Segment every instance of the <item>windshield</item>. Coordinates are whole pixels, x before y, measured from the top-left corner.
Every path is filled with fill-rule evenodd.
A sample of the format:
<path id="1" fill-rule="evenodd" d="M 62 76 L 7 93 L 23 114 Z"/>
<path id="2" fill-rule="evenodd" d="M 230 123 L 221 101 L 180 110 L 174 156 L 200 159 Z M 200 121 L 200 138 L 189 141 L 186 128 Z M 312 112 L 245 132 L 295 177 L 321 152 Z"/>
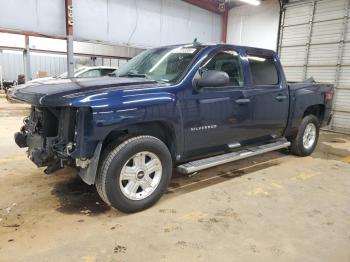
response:
<path id="1" fill-rule="evenodd" d="M 121 77 L 146 77 L 156 81 L 175 82 L 178 80 L 199 51 L 204 47 L 198 46 L 195 47 L 191 45 L 192 46 L 168 47 L 152 49 L 143 52 L 138 55 L 125 64 L 117 71 L 117 75 Z"/>

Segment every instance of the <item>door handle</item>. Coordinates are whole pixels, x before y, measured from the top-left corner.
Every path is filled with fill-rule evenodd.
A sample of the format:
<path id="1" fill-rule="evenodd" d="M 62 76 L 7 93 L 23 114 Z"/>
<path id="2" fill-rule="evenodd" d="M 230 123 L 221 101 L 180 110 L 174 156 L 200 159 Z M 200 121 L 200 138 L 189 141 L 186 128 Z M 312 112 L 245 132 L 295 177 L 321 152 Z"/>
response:
<path id="1" fill-rule="evenodd" d="M 250 99 L 238 99 L 234 101 L 238 104 L 245 104 L 250 103 Z"/>
<path id="2" fill-rule="evenodd" d="M 275 100 L 282 101 L 284 100 L 287 99 L 287 96 L 285 95 L 279 95 L 275 97 L 277 99 Z"/>

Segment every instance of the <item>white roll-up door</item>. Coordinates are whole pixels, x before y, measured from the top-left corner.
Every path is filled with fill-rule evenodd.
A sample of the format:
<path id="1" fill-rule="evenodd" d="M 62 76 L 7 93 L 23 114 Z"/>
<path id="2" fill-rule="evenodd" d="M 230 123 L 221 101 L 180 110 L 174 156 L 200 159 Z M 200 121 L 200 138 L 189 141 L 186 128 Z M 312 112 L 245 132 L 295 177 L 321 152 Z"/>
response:
<path id="1" fill-rule="evenodd" d="M 288 81 L 300 81 L 312 77 L 319 82 L 328 82 L 334 84 L 336 88 L 333 119 L 330 128 L 334 130 L 350 133 L 350 23 L 349 14 L 350 0 L 290 0 L 288 4 L 284 6 L 284 15 L 282 21 L 280 39 L 279 51 L 281 59 Z"/>

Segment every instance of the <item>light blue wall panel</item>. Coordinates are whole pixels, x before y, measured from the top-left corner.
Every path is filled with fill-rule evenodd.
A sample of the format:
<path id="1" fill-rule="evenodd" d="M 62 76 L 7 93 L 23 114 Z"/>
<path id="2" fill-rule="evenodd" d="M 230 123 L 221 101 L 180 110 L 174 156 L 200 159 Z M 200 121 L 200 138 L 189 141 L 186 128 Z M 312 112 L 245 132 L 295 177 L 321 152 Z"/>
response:
<path id="1" fill-rule="evenodd" d="M 126 45 L 145 47 L 150 47 L 162 45 L 192 42 L 196 37 L 203 42 L 220 42 L 221 26 L 221 17 L 218 15 L 179 0 L 132 0 L 128 1 L 122 0 L 74 0 L 74 16 L 75 34 L 78 39 L 92 39 Z"/>

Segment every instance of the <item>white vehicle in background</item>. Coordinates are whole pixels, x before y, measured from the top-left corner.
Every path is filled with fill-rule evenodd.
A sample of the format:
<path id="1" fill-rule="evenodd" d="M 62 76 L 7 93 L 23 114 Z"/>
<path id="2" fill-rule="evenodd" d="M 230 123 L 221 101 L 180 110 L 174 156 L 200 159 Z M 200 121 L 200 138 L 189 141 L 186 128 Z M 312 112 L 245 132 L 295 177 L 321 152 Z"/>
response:
<path id="1" fill-rule="evenodd" d="M 111 76 L 116 76 L 116 72 L 117 68 L 116 67 L 100 66 L 91 66 L 89 67 L 81 67 L 74 72 L 74 78 L 94 78 L 106 76 L 110 75 Z M 64 79 L 68 76 L 67 72 L 64 73 L 56 77 L 47 77 L 39 78 L 32 80 L 26 82 L 26 84 L 31 84 L 36 85 L 45 84 L 51 81 L 55 80 Z M 6 97 L 9 102 L 16 102 L 10 99 L 10 95 L 14 90 L 16 88 L 21 88 L 21 85 L 17 86 L 14 85 L 14 86 L 7 89 L 6 92 Z"/>
<path id="2" fill-rule="evenodd" d="M 77 78 L 86 78 L 101 77 L 106 76 L 112 73 L 117 69 L 116 67 L 102 66 L 90 66 L 88 67 L 84 66 L 77 69 L 74 73 L 74 77 Z M 68 77 L 68 73 L 66 72 L 56 77 L 49 77 L 39 78 L 26 82 L 29 83 L 41 82 L 45 82 L 48 80 L 59 79 L 63 79 Z"/>

